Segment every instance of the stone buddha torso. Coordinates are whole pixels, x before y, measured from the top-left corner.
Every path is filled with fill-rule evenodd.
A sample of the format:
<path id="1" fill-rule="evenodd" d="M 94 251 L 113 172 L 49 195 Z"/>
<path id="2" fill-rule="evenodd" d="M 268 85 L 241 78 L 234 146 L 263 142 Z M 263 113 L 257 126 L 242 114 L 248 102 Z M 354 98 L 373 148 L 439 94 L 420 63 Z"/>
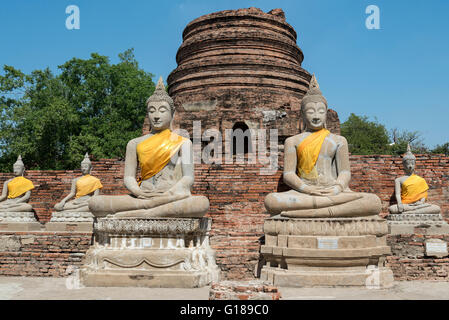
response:
<path id="1" fill-rule="evenodd" d="M 307 177 L 301 177 L 305 184 L 312 186 L 318 186 L 329 187 L 333 186 L 337 183 L 338 173 L 335 158 L 338 149 L 343 147 L 345 142 L 343 137 L 330 133 L 324 140 L 317 160 L 315 166 L 317 173 L 316 179 L 312 179 Z M 310 135 L 310 132 L 306 132 L 293 137 L 297 149 L 304 139 Z"/>
<path id="2" fill-rule="evenodd" d="M 140 186 L 141 190 L 147 193 L 154 193 L 155 195 L 163 193 L 167 191 L 175 185 L 182 177 L 182 173 L 181 162 L 179 156 L 179 152 L 173 153 L 173 155 L 165 166 L 158 172 L 149 178 L 141 181 Z M 149 134 L 138 138 L 133 141 L 136 146 L 137 157 L 139 158 L 139 152 L 137 147 L 140 143 L 145 141 L 150 138 L 153 134 Z M 190 194 L 190 189 L 186 189 L 186 194 Z"/>
<path id="3" fill-rule="evenodd" d="M 87 153 L 86 152 L 84 159 L 81 163 L 81 171 L 83 175 L 72 180 L 71 189 L 69 194 L 62 200 L 54 206 L 55 210 L 60 213 L 75 212 L 89 212 L 88 203 L 92 196 L 99 194 L 101 188 L 103 187 L 99 179 L 95 177 L 90 175 L 92 168 L 92 164 Z M 69 200 L 73 198 L 75 200 Z"/>

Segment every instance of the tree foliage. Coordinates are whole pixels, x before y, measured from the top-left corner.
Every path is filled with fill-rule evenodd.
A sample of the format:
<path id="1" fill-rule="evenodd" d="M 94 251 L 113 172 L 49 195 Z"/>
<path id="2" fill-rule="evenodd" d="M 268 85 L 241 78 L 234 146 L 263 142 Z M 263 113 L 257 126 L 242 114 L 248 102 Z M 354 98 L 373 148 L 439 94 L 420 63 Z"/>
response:
<path id="1" fill-rule="evenodd" d="M 390 135 L 391 139 L 393 143 L 390 146 L 390 150 L 391 154 L 396 155 L 400 155 L 404 154 L 407 150 L 407 145 L 410 144 L 411 150 L 414 153 L 422 154 L 424 153 L 428 153 L 428 149 L 425 145 L 422 137 L 420 131 L 410 131 L 404 130 L 402 131 L 396 128 L 391 130 Z"/>
<path id="2" fill-rule="evenodd" d="M 375 121 L 371 121 L 365 116 L 358 116 L 352 113 L 347 120 L 341 124 L 341 134 L 346 137 L 349 147 L 349 151 L 353 154 L 369 155 L 370 154 L 380 154 L 403 155 L 407 150 L 407 145 L 410 144 L 412 152 L 418 154 L 429 153 L 429 150 L 424 143 L 422 135 L 419 131 L 400 130 L 396 128 L 388 132 L 385 126 Z M 445 153 L 445 146 L 449 148 L 449 143 L 434 149 L 441 152 L 435 152 L 432 150 L 433 153 Z"/>
<path id="3" fill-rule="evenodd" d="M 431 152 L 435 154 L 442 154 L 449 155 L 449 142 L 447 142 L 441 145 L 437 145 Z"/>
<path id="4" fill-rule="evenodd" d="M 21 154 L 28 169 L 76 169 L 87 151 L 96 158 L 120 158 L 124 156 L 127 141 L 140 135 L 146 111 L 145 101 L 154 91 L 153 75 L 140 69 L 131 49 L 119 54 L 119 63 L 111 64 L 108 57 L 93 53 L 89 59 L 74 58 L 59 66 L 59 74 L 55 75 L 48 69 L 34 71 L 27 75 L 11 66 L 4 66 L 3 73 L 0 77 L 0 170 L 9 172 L 18 154 Z"/>
<path id="5" fill-rule="evenodd" d="M 362 155 L 371 154 L 384 154 L 388 153 L 389 144 L 390 142 L 388 132 L 384 125 L 381 124 L 376 121 L 369 121 L 367 116 L 358 116 L 352 113 L 351 113 L 347 120 L 341 124 L 341 134 L 348 140 L 349 150 L 352 154 L 358 154 Z"/>

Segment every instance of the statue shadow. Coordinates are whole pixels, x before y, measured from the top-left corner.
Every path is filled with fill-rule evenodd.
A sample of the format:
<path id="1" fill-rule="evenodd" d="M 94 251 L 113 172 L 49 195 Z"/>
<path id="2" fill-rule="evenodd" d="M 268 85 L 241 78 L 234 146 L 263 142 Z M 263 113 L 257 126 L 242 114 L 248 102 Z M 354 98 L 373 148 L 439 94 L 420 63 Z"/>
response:
<path id="1" fill-rule="evenodd" d="M 277 192 L 283 192 L 291 190 L 291 188 L 284 183 L 282 175 L 281 175 L 278 180 L 276 191 Z"/>
<path id="2" fill-rule="evenodd" d="M 389 206 L 396 204 L 397 204 L 396 195 L 395 197 L 395 192 L 393 191 L 389 199 Z"/>
<path id="3" fill-rule="evenodd" d="M 262 269 L 266 262 L 263 256 L 260 252 L 260 248 L 259 250 L 259 256 L 258 261 L 256 264 L 254 272 L 254 275 L 256 278 L 260 278 L 261 272 Z M 260 247 L 265 244 L 265 234 L 258 239 L 259 245 Z"/>

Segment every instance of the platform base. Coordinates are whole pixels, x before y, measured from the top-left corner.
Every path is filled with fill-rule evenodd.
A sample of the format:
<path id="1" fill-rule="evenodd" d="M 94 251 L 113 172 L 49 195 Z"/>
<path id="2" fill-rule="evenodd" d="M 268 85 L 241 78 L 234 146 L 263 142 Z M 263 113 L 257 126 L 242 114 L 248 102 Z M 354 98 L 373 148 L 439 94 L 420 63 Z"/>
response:
<path id="1" fill-rule="evenodd" d="M 43 231 L 45 227 L 45 226 L 37 222 L 0 222 L 0 232 L 3 231 L 3 232 L 8 231 L 20 232 L 23 231 Z"/>
<path id="2" fill-rule="evenodd" d="M 393 273 L 389 268 L 372 266 L 368 267 L 322 268 L 288 270 L 264 266 L 261 272 L 261 280 L 269 282 L 275 286 L 283 287 L 363 287 L 375 289 L 390 288 L 394 285 Z"/>
<path id="3" fill-rule="evenodd" d="M 149 287 L 172 288 L 194 288 L 203 287 L 209 284 L 209 277 L 207 272 L 164 271 L 130 270 L 131 271 L 125 270 L 92 271 L 82 270 L 80 273 L 80 279 L 84 286 L 93 287 Z"/>
<path id="4" fill-rule="evenodd" d="M 365 286 L 371 288 L 387 288 L 393 286 L 393 273 L 385 264 L 387 255 L 392 253 L 386 242 L 386 236 L 388 229 L 386 220 L 376 216 L 345 218 L 286 218 L 279 215 L 265 220 L 264 227 L 265 243 L 261 248 L 264 265 L 260 272 L 261 280 L 267 281 L 276 286 L 301 287 Z"/>
<path id="5" fill-rule="evenodd" d="M 449 234 L 449 224 L 443 219 L 441 214 L 418 214 L 404 213 L 402 214 L 390 214 L 387 216 L 388 224 L 389 234 L 395 235 L 402 234 L 413 234 L 436 235 L 440 235 Z"/>
<path id="6" fill-rule="evenodd" d="M 191 288 L 205 286 L 219 279 L 220 273 L 215 261 L 215 253 L 209 244 L 210 219 L 202 218 L 182 218 L 124 219 L 102 218 L 94 225 L 95 243 L 86 253 L 80 272 L 81 283 L 85 286 L 120 287 L 128 286 L 143 287 Z"/>
<path id="7" fill-rule="evenodd" d="M 49 222 L 45 224 L 46 231 L 55 232 L 93 232 L 93 222 Z"/>

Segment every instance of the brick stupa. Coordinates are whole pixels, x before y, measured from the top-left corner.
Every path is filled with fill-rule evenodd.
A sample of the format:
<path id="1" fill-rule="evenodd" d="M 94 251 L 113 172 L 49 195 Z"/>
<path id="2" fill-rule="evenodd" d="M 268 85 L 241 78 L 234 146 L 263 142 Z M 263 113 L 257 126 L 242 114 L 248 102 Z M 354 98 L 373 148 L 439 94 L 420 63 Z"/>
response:
<path id="1" fill-rule="evenodd" d="M 278 129 L 281 143 L 287 137 L 300 132 L 300 102 L 308 88 L 311 74 L 300 66 L 305 56 L 296 43 L 297 35 L 293 27 L 286 22 L 284 12 L 279 8 L 266 13 L 256 8 L 220 11 L 202 16 L 190 22 L 183 31 L 183 42 L 176 55 L 178 66 L 168 77 L 169 94 L 174 100 L 177 109 L 173 127 L 187 129 L 192 135 L 192 125 L 194 120 L 201 120 L 202 130 L 216 128 L 222 132 L 226 129 L 234 129 L 235 125 L 244 123 L 243 127 L 253 128 Z M 328 128 L 337 134 L 340 130 L 338 115 L 331 109 L 328 114 Z M 148 129 L 148 119 L 143 127 Z"/>

